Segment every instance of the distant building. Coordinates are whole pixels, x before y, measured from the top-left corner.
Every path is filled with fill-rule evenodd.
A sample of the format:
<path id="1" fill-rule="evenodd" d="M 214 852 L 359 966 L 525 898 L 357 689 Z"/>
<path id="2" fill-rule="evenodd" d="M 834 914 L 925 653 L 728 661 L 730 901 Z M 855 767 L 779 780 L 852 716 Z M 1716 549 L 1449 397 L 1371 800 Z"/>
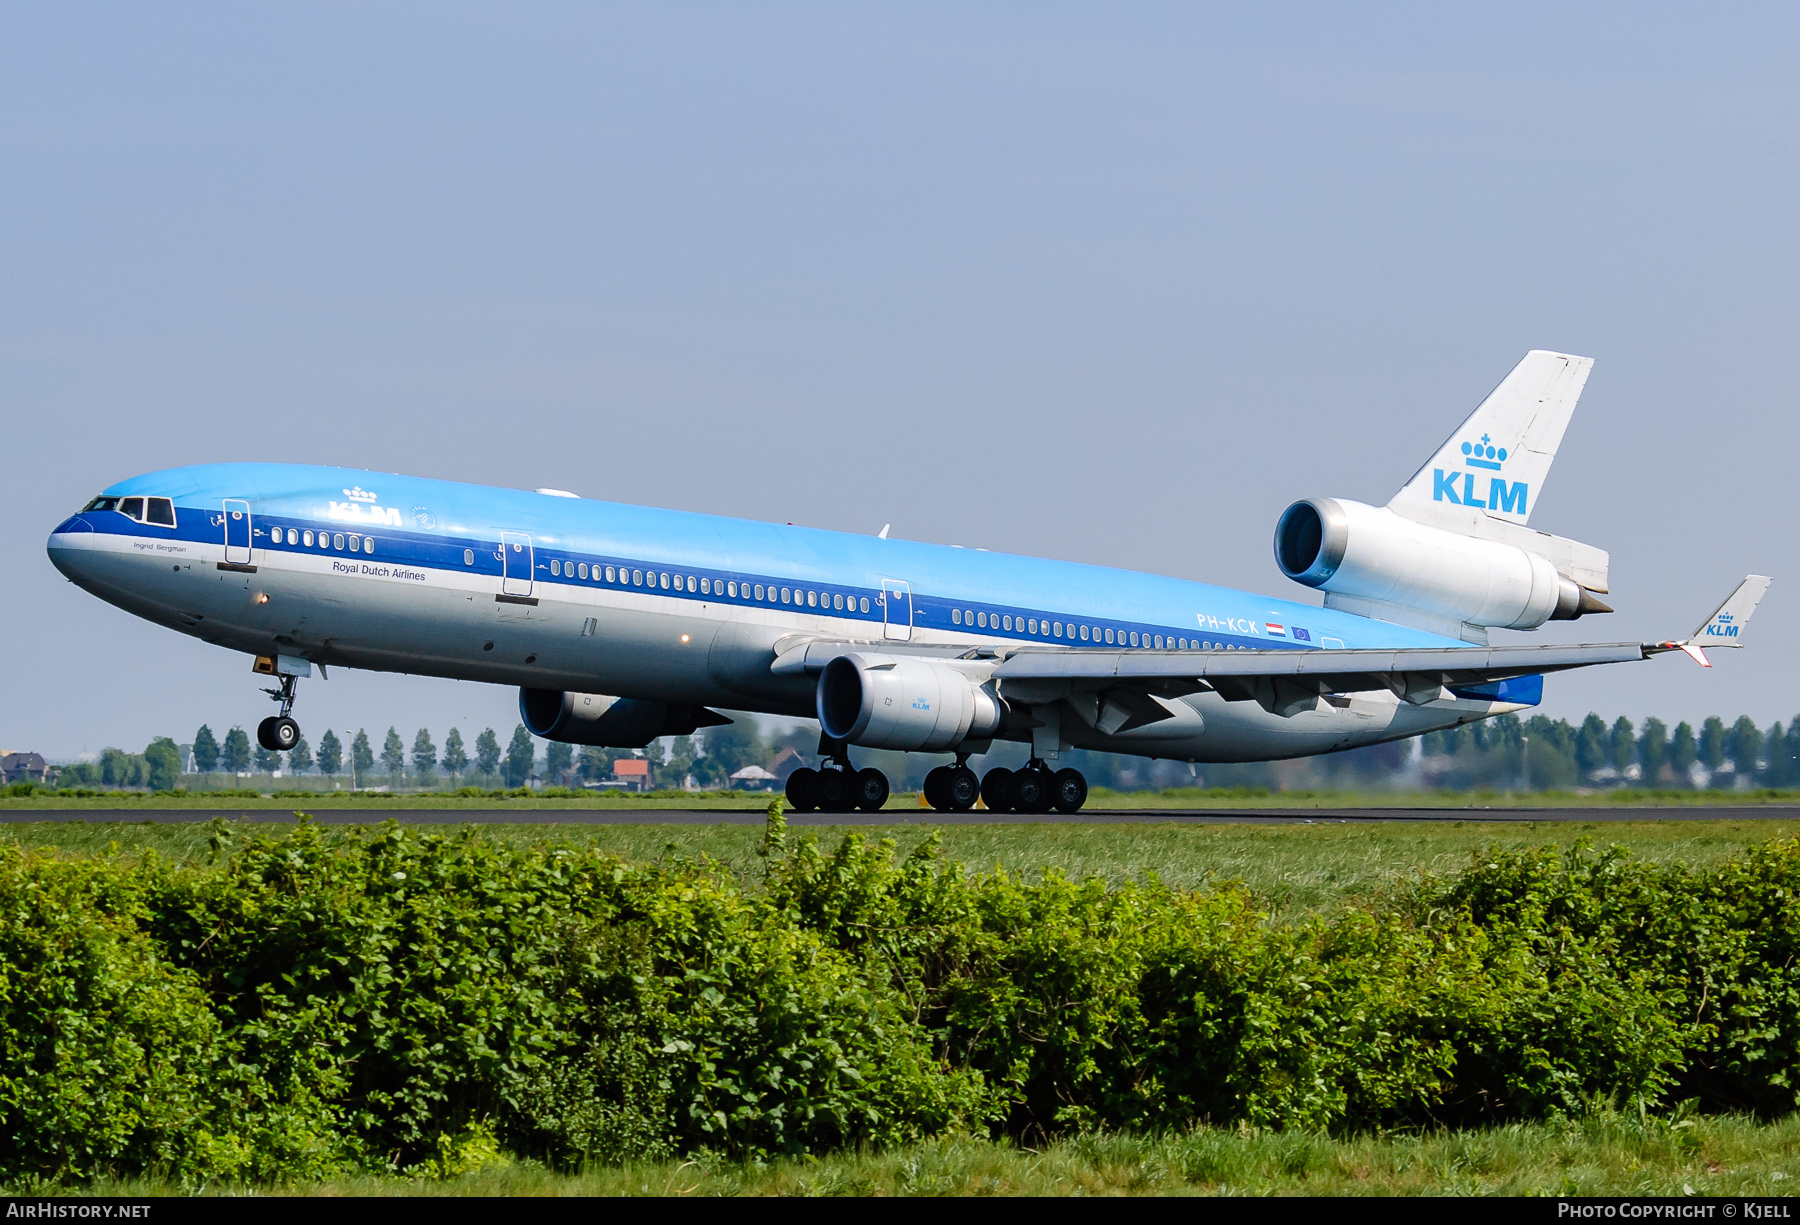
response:
<path id="1" fill-rule="evenodd" d="M 765 788 L 770 783 L 776 781 L 776 775 L 756 765 L 749 765 L 729 775 L 731 784 L 749 789 Z"/>
<path id="2" fill-rule="evenodd" d="M 774 779 L 783 780 L 796 769 L 806 766 L 806 761 L 794 747 L 788 746 L 783 748 L 771 764 L 770 770 Z"/>
<path id="3" fill-rule="evenodd" d="M 613 782 L 637 790 L 647 790 L 650 785 L 650 764 L 647 759 L 626 757 L 621 757 L 613 763 Z"/>
<path id="4" fill-rule="evenodd" d="M 32 752 L 9 752 L 0 757 L 0 766 L 4 771 L 4 778 L 7 783 L 24 782 L 47 784 L 54 770 L 40 753 Z"/>

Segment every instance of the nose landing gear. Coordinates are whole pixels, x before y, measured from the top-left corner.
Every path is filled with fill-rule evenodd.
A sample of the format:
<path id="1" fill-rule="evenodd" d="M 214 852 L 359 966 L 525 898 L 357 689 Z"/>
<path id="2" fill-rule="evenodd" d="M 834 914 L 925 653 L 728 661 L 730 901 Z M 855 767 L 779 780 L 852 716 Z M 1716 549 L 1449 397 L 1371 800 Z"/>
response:
<path id="1" fill-rule="evenodd" d="M 288 674 L 279 674 L 279 687 L 263 690 L 280 704 L 280 714 L 263 719 L 258 725 L 257 738 L 261 747 L 272 752 L 285 752 L 294 748 L 301 736 L 300 725 L 289 715 L 295 700 L 298 677 Z"/>

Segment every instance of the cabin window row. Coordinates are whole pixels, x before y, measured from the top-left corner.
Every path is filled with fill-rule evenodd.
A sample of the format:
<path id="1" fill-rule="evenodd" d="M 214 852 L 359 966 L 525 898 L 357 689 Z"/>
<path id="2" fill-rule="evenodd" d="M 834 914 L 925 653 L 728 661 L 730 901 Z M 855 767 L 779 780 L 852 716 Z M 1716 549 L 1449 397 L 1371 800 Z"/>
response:
<path id="1" fill-rule="evenodd" d="M 1184 637 L 1159 635 L 1007 614 L 991 614 L 984 611 L 965 609 L 953 609 L 951 615 L 953 624 L 1028 634 L 1055 639 L 1075 640 L 1156 649 L 1212 649 L 1212 643 Z"/>
<path id="2" fill-rule="evenodd" d="M 318 549 L 354 552 L 374 553 L 376 544 L 374 537 L 356 533 L 338 533 L 316 532 L 309 530 L 285 529 L 285 538 L 282 529 L 272 529 L 272 542 L 280 544 L 284 538 L 286 544 Z"/>
<path id="3" fill-rule="evenodd" d="M 869 598 L 813 590 L 671 573 L 552 559 L 548 564 L 552 576 L 624 586 L 687 592 L 729 598 L 868 614 L 873 609 Z M 465 564 L 473 564 L 473 550 L 465 550 Z"/>
<path id="4" fill-rule="evenodd" d="M 869 598 L 832 593 L 694 576 L 575 563 L 553 559 L 549 564 L 553 575 L 636 586 L 749 599 L 868 614 L 872 609 Z M 1048 637 L 1156 649 L 1213 649 L 1213 642 L 1070 623 L 964 609 L 952 609 L 952 623 Z M 342 551 L 374 553 L 375 537 L 354 533 L 329 533 L 289 528 L 285 533 L 286 544 Z M 100 504 L 115 499 L 95 499 L 88 509 L 114 509 Z M 173 520 L 172 502 L 165 498 L 147 500 L 167 504 L 170 524 Z M 474 550 L 464 549 L 465 565 L 474 564 Z M 130 498 L 122 501 L 141 503 L 147 499 Z M 279 542 L 281 529 L 274 529 Z"/>

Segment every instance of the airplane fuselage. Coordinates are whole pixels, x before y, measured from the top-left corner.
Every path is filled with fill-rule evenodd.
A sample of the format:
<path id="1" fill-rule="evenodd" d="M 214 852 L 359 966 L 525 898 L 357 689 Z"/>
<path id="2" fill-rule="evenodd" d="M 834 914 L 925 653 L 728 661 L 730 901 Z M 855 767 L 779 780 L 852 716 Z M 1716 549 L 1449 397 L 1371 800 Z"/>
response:
<path id="1" fill-rule="evenodd" d="M 123 480 L 51 533 L 49 557 L 74 583 L 136 615 L 229 649 L 347 667 L 802 717 L 815 715 L 815 676 L 771 666 L 787 646 L 812 639 L 866 642 L 877 648 L 1005 653 L 1024 647 L 1158 651 L 1452 647 L 1464 644 L 1384 621 L 1209 585 L 1111 568 L 335 467 L 243 463 L 184 467 Z M 1381 692 L 1353 694 L 1288 718 L 1205 691 L 1169 700 L 1159 721 L 1119 732 L 1066 719 L 1059 735 L 1067 746 L 1200 762 L 1282 759 L 1392 740 L 1519 708 L 1477 692 L 1417 705 Z M 1029 727 L 1011 722 L 997 738 L 1030 741 Z"/>

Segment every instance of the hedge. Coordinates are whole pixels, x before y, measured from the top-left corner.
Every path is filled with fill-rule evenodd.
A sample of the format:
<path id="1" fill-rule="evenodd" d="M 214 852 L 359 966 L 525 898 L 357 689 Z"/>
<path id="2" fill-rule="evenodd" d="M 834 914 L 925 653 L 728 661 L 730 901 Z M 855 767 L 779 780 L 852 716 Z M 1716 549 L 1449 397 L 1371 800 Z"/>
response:
<path id="1" fill-rule="evenodd" d="M 1697 1097 L 1703 1106 L 1777 1113 L 1793 1109 L 1800 1044 L 1800 841 L 1768 842 L 1711 871 L 1645 865 L 1618 851 L 1492 853 L 1389 904 L 1294 924 L 1275 923 L 1247 891 L 972 873 L 939 857 L 934 840 L 906 858 L 852 834 L 831 851 L 770 826 L 766 880 L 740 882 L 709 860 L 629 863 L 590 848 L 512 848 L 472 830 L 443 836 L 399 828 L 329 830 L 306 823 L 242 841 L 220 822 L 212 865 L 70 860 L 0 849 L 0 1177 L 17 1188 L 147 1172 L 186 1181 L 303 1178 L 356 1169 L 434 1174 L 493 1144 L 560 1165 L 709 1150 L 744 1158 L 896 1143 L 951 1131 L 1037 1137 L 1084 1128 L 1169 1129 L 1205 1123 L 1340 1130 L 1447 1126 L 1580 1115 L 1599 1106 L 1658 1111 Z"/>

